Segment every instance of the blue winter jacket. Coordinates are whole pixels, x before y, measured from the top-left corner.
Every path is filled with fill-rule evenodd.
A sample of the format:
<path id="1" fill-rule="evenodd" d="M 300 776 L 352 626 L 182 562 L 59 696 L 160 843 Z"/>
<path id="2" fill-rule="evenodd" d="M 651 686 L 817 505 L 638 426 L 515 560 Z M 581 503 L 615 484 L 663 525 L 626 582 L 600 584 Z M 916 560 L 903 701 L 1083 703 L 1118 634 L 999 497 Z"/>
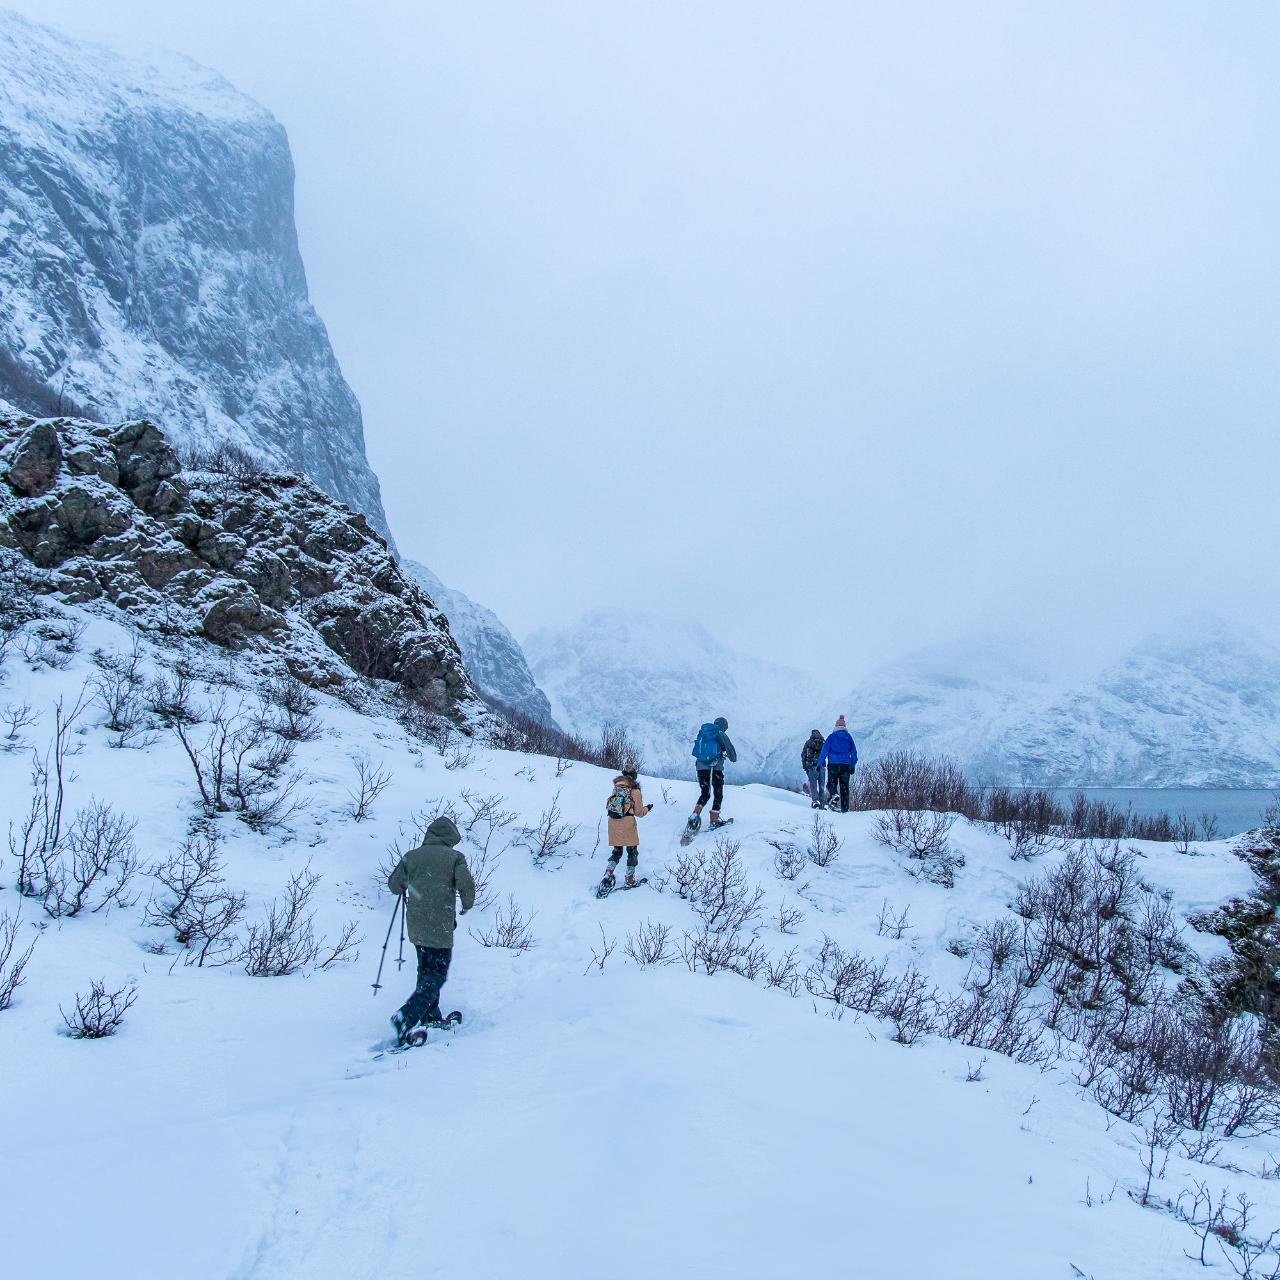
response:
<path id="1" fill-rule="evenodd" d="M 847 764 L 855 767 L 858 758 L 856 746 L 852 737 L 847 730 L 837 729 L 826 738 L 819 761 L 819 767 L 825 764 Z"/>
<path id="2" fill-rule="evenodd" d="M 712 762 L 696 761 L 696 754 L 697 738 L 694 742 L 696 767 L 702 769 L 723 770 L 726 754 L 730 762 L 736 763 L 737 759 L 736 750 L 726 731 L 714 722 L 706 722 L 701 729 L 715 728 L 719 750 L 718 757 Z"/>

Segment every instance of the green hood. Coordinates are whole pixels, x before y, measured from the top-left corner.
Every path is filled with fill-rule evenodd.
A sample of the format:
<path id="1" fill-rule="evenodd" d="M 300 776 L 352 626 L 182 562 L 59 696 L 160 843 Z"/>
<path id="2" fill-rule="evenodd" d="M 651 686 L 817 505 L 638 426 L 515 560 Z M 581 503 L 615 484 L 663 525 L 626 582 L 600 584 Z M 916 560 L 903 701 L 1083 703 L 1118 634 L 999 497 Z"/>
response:
<path id="1" fill-rule="evenodd" d="M 454 822 L 450 818 L 442 816 L 434 820 L 427 829 L 424 838 L 424 843 L 430 841 L 452 847 L 460 843 L 462 838 L 459 830 Z"/>

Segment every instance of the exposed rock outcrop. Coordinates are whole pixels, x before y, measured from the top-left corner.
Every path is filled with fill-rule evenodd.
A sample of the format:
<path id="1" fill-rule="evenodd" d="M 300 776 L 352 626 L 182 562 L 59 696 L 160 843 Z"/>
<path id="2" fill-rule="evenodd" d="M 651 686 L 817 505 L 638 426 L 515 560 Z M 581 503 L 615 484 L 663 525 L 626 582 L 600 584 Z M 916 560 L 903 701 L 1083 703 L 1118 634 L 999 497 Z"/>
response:
<path id="1" fill-rule="evenodd" d="M 277 473 L 185 471 L 161 430 L 145 420 L 110 427 L 85 421 L 0 419 L 0 550 L 23 556 L 36 570 L 41 587 L 72 602 L 110 601 L 143 627 L 170 634 L 201 635 L 214 644 L 253 650 L 280 661 L 294 676 L 313 686 L 337 686 L 355 674 L 389 682 L 414 694 L 416 701 L 462 724 L 474 723 L 483 712 L 445 618 L 418 584 L 401 572 L 387 546 L 362 515 L 345 508 L 300 476 Z"/>

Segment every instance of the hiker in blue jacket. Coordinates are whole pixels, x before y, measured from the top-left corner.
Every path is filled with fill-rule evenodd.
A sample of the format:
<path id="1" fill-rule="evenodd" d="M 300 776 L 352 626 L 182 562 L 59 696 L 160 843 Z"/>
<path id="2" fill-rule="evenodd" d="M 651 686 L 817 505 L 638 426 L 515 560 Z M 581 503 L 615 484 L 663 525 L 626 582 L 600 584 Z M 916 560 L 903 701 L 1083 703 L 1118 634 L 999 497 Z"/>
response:
<path id="1" fill-rule="evenodd" d="M 714 829 L 725 824 L 721 819 L 720 811 L 723 798 L 725 758 L 736 763 L 736 749 L 727 734 L 728 722 L 723 716 L 702 725 L 695 740 L 692 753 L 695 763 L 696 775 L 700 785 L 700 796 L 688 821 L 688 831 L 695 832 L 700 826 L 702 809 L 711 798 L 710 827 Z"/>
<path id="2" fill-rule="evenodd" d="M 848 813 L 850 804 L 850 780 L 858 757 L 855 743 L 846 726 L 845 718 L 842 713 L 838 718 L 833 732 L 826 738 L 819 761 L 819 767 L 825 764 L 827 769 L 827 789 L 830 808 L 834 809 L 838 806 L 841 813 Z"/>

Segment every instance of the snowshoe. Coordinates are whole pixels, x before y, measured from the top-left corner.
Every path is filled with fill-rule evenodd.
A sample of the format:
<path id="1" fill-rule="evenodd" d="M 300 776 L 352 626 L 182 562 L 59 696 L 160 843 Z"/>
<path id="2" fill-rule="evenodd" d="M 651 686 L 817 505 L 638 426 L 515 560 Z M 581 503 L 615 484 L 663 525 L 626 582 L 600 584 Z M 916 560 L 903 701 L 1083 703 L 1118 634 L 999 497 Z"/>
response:
<path id="1" fill-rule="evenodd" d="M 431 1019 L 426 1022 L 426 1026 L 433 1029 L 447 1030 L 462 1024 L 463 1016 L 461 1011 L 453 1010 L 448 1014 L 435 1019 Z"/>
<path id="2" fill-rule="evenodd" d="M 611 891 L 615 888 L 616 883 L 614 873 L 611 871 L 606 873 L 596 888 L 595 895 L 598 899 L 602 899 L 608 896 Z"/>
<path id="3" fill-rule="evenodd" d="M 713 820 L 709 824 L 709 829 L 716 830 L 731 825 L 734 821 L 733 817 L 726 819 Z"/>
<path id="4" fill-rule="evenodd" d="M 701 826 L 701 820 L 700 815 L 695 814 L 690 817 L 680 838 L 680 844 L 683 846 L 690 844 L 699 831 Z"/>

